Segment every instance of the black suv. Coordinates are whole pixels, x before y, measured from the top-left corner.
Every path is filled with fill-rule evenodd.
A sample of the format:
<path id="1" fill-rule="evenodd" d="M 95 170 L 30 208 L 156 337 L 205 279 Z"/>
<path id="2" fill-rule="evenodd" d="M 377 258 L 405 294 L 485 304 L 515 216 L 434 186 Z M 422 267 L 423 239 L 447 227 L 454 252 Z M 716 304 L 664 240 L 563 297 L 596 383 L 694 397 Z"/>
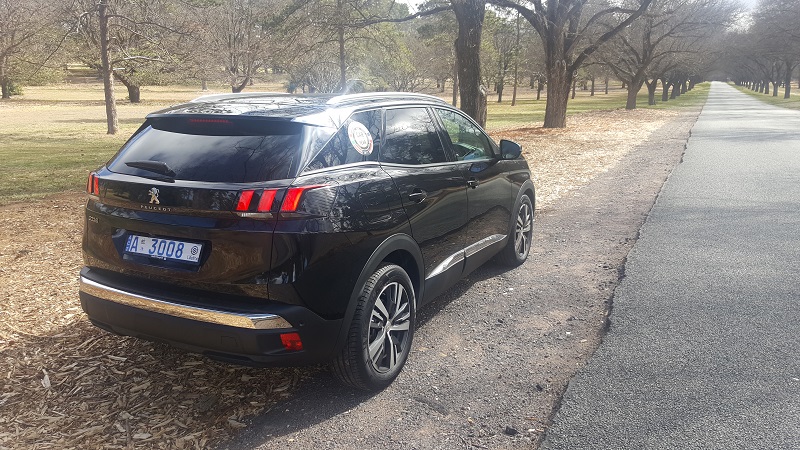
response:
<path id="1" fill-rule="evenodd" d="M 502 140 L 499 146 L 470 118 L 436 97 L 404 93 L 304 96 L 259 93 L 208 96 L 152 114 L 110 161 L 89 176 L 83 243 L 84 267 L 80 274 L 80 303 L 94 325 L 109 331 L 170 344 L 220 360 L 247 365 L 291 365 L 332 362 L 333 372 L 348 385 L 371 390 L 384 388 L 398 375 L 410 351 L 417 309 L 494 256 L 506 264 L 521 265 L 530 251 L 535 196 L 529 169 L 518 144 Z"/>

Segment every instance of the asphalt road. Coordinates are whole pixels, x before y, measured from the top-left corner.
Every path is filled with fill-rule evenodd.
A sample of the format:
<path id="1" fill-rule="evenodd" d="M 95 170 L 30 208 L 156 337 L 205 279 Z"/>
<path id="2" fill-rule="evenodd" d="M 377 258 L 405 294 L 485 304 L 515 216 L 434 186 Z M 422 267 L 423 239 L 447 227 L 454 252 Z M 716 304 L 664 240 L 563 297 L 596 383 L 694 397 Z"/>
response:
<path id="1" fill-rule="evenodd" d="M 542 448 L 551 449 L 800 449 L 800 218 L 800 112 L 768 106 L 722 83 L 714 83 L 705 107 L 693 129 L 682 163 L 673 171 L 643 227 L 625 266 L 626 276 L 615 292 L 610 331 L 584 370 L 571 381 Z"/>

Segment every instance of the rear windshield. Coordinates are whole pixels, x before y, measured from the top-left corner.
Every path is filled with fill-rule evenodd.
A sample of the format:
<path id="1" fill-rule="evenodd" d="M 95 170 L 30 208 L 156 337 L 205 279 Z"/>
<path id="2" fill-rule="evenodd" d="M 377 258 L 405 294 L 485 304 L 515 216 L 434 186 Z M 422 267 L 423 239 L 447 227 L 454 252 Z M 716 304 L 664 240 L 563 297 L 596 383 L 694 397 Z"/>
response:
<path id="1" fill-rule="evenodd" d="M 270 181 L 293 177 L 305 131 L 309 127 L 296 123 L 249 119 L 234 120 L 226 118 L 159 118 L 149 119 L 145 125 L 119 152 L 108 164 L 109 170 L 118 173 L 154 178 L 167 176 L 178 180 L 239 183 Z M 153 162 L 160 164 L 154 171 L 147 166 Z"/>

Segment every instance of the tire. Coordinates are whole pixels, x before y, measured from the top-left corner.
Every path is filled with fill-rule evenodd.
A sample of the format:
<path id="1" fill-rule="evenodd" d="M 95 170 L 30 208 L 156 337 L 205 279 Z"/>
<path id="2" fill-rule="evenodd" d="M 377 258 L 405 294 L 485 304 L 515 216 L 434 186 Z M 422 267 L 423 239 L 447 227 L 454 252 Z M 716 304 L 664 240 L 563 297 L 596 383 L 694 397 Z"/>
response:
<path id="1" fill-rule="evenodd" d="M 506 245 L 498 255 L 499 262 L 507 266 L 515 267 L 524 263 L 529 255 L 532 237 L 534 217 L 534 212 L 530 198 L 527 194 L 523 194 L 519 202 L 516 212 L 513 219 L 512 232 Z"/>
<path id="2" fill-rule="evenodd" d="M 411 281 L 407 273 L 399 266 L 392 264 L 382 264 L 368 279 L 361 290 L 353 319 L 350 326 L 345 347 L 332 363 L 332 371 L 337 378 L 345 384 L 361 390 L 370 391 L 378 391 L 388 386 L 399 374 L 405 363 L 411 348 L 415 324 L 415 295 Z"/>

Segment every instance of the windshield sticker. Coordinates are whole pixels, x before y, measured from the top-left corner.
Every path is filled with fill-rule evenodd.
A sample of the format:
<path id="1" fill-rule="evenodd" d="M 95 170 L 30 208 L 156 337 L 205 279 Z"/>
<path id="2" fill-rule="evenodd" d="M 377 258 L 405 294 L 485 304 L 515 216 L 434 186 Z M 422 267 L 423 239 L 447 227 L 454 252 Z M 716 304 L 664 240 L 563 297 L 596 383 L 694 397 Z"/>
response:
<path id="1" fill-rule="evenodd" d="M 373 139 L 369 131 L 361 122 L 353 121 L 348 125 L 348 135 L 351 144 L 356 151 L 363 155 L 370 155 L 373 150 Z"/>

